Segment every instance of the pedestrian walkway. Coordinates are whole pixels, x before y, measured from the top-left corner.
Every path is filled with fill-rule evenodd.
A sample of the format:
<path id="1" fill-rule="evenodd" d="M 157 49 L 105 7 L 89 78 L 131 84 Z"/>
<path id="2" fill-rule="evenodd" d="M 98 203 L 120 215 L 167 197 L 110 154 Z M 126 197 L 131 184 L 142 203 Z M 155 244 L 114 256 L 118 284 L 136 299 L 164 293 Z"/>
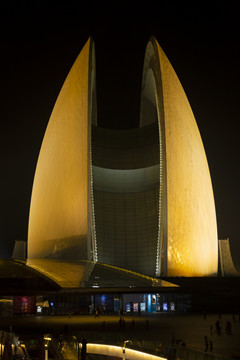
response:
<path id="1" fill-rule="evenodd" d="M 219 357 L 237 358 L 240 359 L 240 314 L 209 314 L 192 314 L 158 313 L 142 315 L 135 314 L 123 315 L 121 322 L 119 316 L 115 315 L 101 315 L 96 320 L 94 315 L 73 316 L 70 318 L 67 316 L 44 316 L 20 318 L 16 317 L 1 318 L 1 329 L 7 331 L 11 325 L 15 333 L 18 334 L 21 341 L 23 333 L 36 338 L 43 332 L 50 333 L 73 335 L 80 339 L 86 338 L 87 342 L 99 342 L 122 346 L 124 340 L 129 339 L 135 344 L 140 341 L 148 341 L 174 345 L 184 342 L 187 349 L 203 353 L 206 348 L 206 338 L 208 343 L 206 354 L 214 354 Z M 76 355 L 69 350 L 68 353 L 69 358 L 76 359 Z"/>

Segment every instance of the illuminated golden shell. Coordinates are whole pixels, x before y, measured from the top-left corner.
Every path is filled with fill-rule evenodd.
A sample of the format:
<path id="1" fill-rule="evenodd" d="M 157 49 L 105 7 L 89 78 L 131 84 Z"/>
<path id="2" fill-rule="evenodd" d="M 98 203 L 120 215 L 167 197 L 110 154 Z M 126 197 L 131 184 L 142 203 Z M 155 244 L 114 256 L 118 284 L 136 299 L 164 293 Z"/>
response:
<path id="1" fill-rule="evenodd" d="M 205 276 L 216 275 L 218 263 L 218 248 L 216 214 L 210 174 L 204 149 L 199 131 L 189 103 L 178 78 L 166 56 L 155 39 L 151 38 L 147 46 L 143 72 L 140 125 L 138 129 L 115 136 L 122 139 L 125 134 L 129 145 L 135 134 L 148 145 L 141 148 L 137 140 L 135 146 L 135 158 L 131 164 L 124 148 L 125 140 L 119 146 L 109 150 L 110 157 L 100 153 L 97 142 L 98 137 L 103 135 L 114 146 L 111 131 L 97 128 L 96 115 L 95 56 L 93 42 L 89 39 L 74 64 L 62 88 L 52 113 L 43 141 L 37 165 L 33 187 L 29 219 L 28 258 L 51 258 L 69 260 L 87 259 L 106 263 L 153 276 Z M 154 162 L 148 161 L 153 158 L 151 154 L 141 161 L 136 158 L 147 150 L 155 154 Z M 118 163 L 113 162 L 113 154 L 118 157 Z M 126 201 L 130 201 L 131 207 L 126 210 Z M 92 149 L 97 154 L 92 161 Z M 154 137 L 154 145 L 148 141 Z M 95 135 L 91 139 L 91 130 Z M 127 161 L 123 165 L 124 155 Z M 115 252 L 109 252 L 113 247 Z"/>
<path id="2" fill-rule="evenodd" d="M 160 177 L 159 228 L 158 251 L 156 265 L 158 275 L 163 274 L 170 276 L 205 276 L 216 275 L 218 263 L 218 242 L 216 216 L 214 199 L 210 174 L 204 149 L 200 134 L 192 111 L 182 86 L 176 74 L 169 61 L 154 37 L 150 39 L 146 50 L 143 79 L 142 100 L 142 108 L 141 127 L 157 119 L 159 126 L 160 154 Z M 157 111 L 148 110 L 155 107 Z"/>
<path id="3" fill-rule="evenodd" d="M 76 60 L 64 83 L 53 110 L 46 130 L 38 160 L 33 186 L 29 219 L 28 242 L 28 258 L 50 258 L 85 259 L 92 256 L 89 253 L 91 246 L 91 232 L 87 230 L 91 225 L 91 214 L 91 206 L 88 202 L 91 177 L 90 162 L 90 142 L 91 122 L 95 122 L 95 58 L 93 41 L 89 39 Z"/>

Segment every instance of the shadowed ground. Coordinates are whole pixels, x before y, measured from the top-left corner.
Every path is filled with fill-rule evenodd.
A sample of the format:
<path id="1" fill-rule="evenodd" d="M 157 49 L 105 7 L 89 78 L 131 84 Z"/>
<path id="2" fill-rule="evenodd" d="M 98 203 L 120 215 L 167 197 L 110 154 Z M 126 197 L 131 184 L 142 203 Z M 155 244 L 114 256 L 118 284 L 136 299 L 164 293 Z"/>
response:
<path id="1" fill-rule="evenodd" d="M 220 321 L 222 328 L 222 332 L 219 336 L 215 331 L 215 324 L 219 317 L 217 314 L 206 315 L 205 319 L 203 315 L 187 314 L 182 315 L 172 314 L 151 314 L 149 315 L 134 316 L 134 325 L 132 315 L 124 316 L 125 322 L 125 327 L 119 325 L 119 316 L 101 316 L 95 319 L 95 316 L 75 316 L 71 317 L 65 316 L 21 317 L 1 318 L 0 323 L 0 329 L 9 331 L 10 324 L 14 332 L 18 334 L 20 338 L 26 336 L 34 336 L 40 334 L 49 333 L 73 335 L 77 336 L 80 340 L 84 337 L 89 341 L 100 341 L 111 344 L 118 344 L 127 339 L 131 339 L 133 343 L 142 340 L 158 341 L 165 345 L 170 345 L 174 335 L 175 340 L 180 339 L 186 343 L 186 347 L 200 351 L 204 351 L 204 335 L 213 341 L 213 353 L 222 356 L 240 358 L 240 324 L 238 315 L 235 316 L 235 322 L 232 315 L 222 315 Z M 231 322 L 232 335 L 225 333 L 227 321 Z M 211 336 L 210 329 L 212 324 L 213 332 Z"/>

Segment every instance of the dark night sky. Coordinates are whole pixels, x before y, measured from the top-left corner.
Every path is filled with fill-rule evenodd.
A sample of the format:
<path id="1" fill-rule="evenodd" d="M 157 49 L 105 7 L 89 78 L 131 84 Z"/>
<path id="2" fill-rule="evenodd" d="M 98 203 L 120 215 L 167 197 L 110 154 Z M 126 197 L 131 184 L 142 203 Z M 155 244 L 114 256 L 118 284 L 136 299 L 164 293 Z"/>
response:
<path id="1" fill-rule="evenodd" d="M 239 181 L 239 142 L 238 121 L 240 117 L 239 99 L 240 91 L 240 68 L 239 63 L 240 47 L 239 34 L 240 36 L 237 2 L 225 1 L 210 1 L 210 6 L 198 1 L 193 2 L 167 1 L 148 1 L 134 8 L 114 3 L 114 8 L 110 9 L 102 3 L 96 7 L 92 2 L 83 8 L 80 1 L 49 1 L 46 7 L 42 1 L 15 1 L 0 5 L 1 133 L 1 176 L 0 257 L 10 257 L 15 239 L 27 239 L 28 216 L 33 178 L 39 150 L 52 109 L 62 85 L 74 61 L 89 36 L 93 37 L 96 49 L 98 108 L 99 125 L 118 127 L 130 127 L 137 124 L 138 119 L 142 70 L 145 48 L 151 35 L 155 36 L 171 62 L 185 90 L 197 121 L 208 158 L 215 196 L 219 238 L 229 237 L 234 259 L 240 267 L 240 247 L 238 225 Z"/>

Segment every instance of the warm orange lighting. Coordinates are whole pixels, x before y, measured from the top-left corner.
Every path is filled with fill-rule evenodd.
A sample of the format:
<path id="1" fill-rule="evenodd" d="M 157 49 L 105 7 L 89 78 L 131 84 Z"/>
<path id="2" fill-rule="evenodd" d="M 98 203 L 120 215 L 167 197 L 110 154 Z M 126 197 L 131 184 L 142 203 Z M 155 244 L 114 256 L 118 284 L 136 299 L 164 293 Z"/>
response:
<path id="1" fill-rule="evenodd" d="M 102 355 L 123 358 L 123 347 L 110 345 L 101 344 L 87 343 L 87 353 L 97 354 Z M 127 348 L 125 348 L 125 351 L 126 359 L 133 360 L 165 360 L 166 358 L 161 357 L 153 355 Z"/>
<path id="2" fill-rule="evenodd" d="M 94 47 L 90 38 L 76 60 L 64 83 L 55 105 L 48 124 L 42 144 L 36 169 L 32 193 L 29 221 L 28 240 L 28 258 L 70 258 L 87 259 L 88 213 L 89 209 L 88 198 L 88 184 L 90 180 L 89 163 L 90 159 L 89 138 L 91 123 L 91 94 L 89 89 L 92 85 L 89 69 L 91 60 L 94 55 Z"/>
<path id="3" fill-rule="evenodd" d="M 49 263 L 44 263 L 43 272 L 63 287 L 78 287 L 85 270 L 73 261 L 86 260 L 101 261 L 120 266 L 129 268 L 144 273 L 143 277 L 152 281 L 152 285 L 161 286 L 161 281 L 152 277 L 169 276 L 213 276 L 217 274 L 218 262 L 218 239 L 215 206 L 210 173 L 201 137 L 191 108 L 182 86 L 173 68 L 155 38 L 151 38 L 146 48 L 143 76 L 140 129 L 155 123 L 154 132 L 157 136 L 155 152 L 159 155 L 153 165 L 138 169 L 114 169 L 95 166 L 103 171 L 94 173 L 92 156 L 91 139 L 92 124 L 96 125 L 95 86 L 95 59 L 93 42 L 90 38 L 83 48 L 67 77 L 56 102 L 45 134 L 38 160 L 33 187 L 29 220 L 28 247 L 28 265 L 41 269 L 42 264 L 38 262 L 39 258 L 48 259 Z M 136 208 L 141 206 L 137 202 L 133 204 L 133 213 L 135 217 L 129 220 L 132 230 L 132 237 L 124 237 L 124 242 L 115 235 L 107 239 L 107 232 L 102 230 L 103 238 L 98 244 L 98 226 L 94 216 L 99 216 L 99 223 L 104 224 L 103 229 L 108 228 L 109 218 L 113 230 L 108 234 L 117 234 L 119 216 L 110 216 L 102 217 L 93 212 L 97 176 L 102 177 L 103 173 L 108 175 L 99 182 L 101 194 L 113 191 L 135 191 L 135 179 L 140 176 L 150 178 L 149 185 L 154 186 L 154 211 L 150 217 L 155 225 L 154 235 L 145 235 L 135 226 L 142 218 L 136 219 Z M 123 254 L 118 263 L 117 257 L 111 259 L 107 256 L 111 251 L 107 245 L 102 250 L 98 250 L 106 236 L 107 244 L 119 242 L 119 253 Z M 111 180 L 123 173 L 125 180 L 126 171 L 131 172 L 131 177 L 126 177 L 127 186 L 120 187 Z M 63 268 L 59 263 L 57 271 L 51 273 L 50 259 L 56 259 L 70 264 Z M 132 239 L 134 247 L 130 246 L 125 257 L 126 244 Z M 131 250 L 136 248 L 143 249 L 141 254 Z M 124 214 L 123 218 L 126 225 L 129 216 Z M 131 274 L 139 276 L 137 272 L 125 270 Z M 144 187 L 138 185 L 138 191 L 143 191 Z M 144 248 L 150 238 L 152 242 Z M 105 212 L 111 214 L 111 207 Z M 93 287 L 100 287 L 96 282 Z M 149 263 L 153 264 L 149 271 Z M 143 265 L 139 269 L 140 261 Z"/>
<path id="4" fill-rule="evenodd" d="M 160 186 L 160 197 L 159 242 L 157 258 L 157 275 L 161 275 L 162 269 L 164 275 L 173 276 L 212 276 L 217 274 L 218 262 L 218 239 L 215 206 L 210 173 L 201 137 L 191 108 L 182 86 L 172 66 L 156 40 L 153 36 L 147 46 L 145 58 L 143 80 L 141 127 L 149 123 L 149 114 L 144 112 L 144 104 L 151 102 L 156 108 L 157 118 L 152 121 L 158 121 L 159 127 L 160 149 L 160 175 L 162 179 Z"/>

